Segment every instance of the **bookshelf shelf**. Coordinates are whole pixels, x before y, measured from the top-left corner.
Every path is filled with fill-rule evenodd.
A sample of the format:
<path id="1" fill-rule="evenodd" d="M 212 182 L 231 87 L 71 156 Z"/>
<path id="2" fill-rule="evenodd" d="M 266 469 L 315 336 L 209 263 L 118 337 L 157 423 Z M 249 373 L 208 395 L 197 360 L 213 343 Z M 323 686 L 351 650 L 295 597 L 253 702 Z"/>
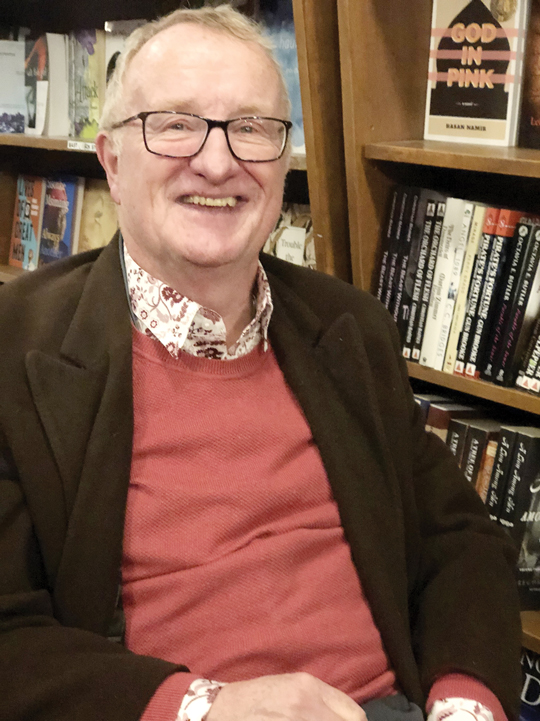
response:
<path id="1" fill-rule="evenodd" d="M 21 134 L 0 134 L 0 146 L 22 147 L 35 149 L 78 152 L 88 153 L 95 153 L 95 144 L 92 142 L 83 141 L 72 138 L 58 137 L 33 136 Z M 291 170 L 307 170 L 306 154 L 293 154 L 291 160 Z"/>
<path id="2" fill-rule="evenodd" d="M 365 146 L 365 157 L 369 159 L 454 169 L 535 178 L 540 178 L 540 151 L 514 147 L 501 147 L 416 140 L 403 141 L 371 143 Z"/>
<path id="3" fill-rule="evenodd" d="M 431 383 L 443 387 L 514 408 L 540 415 L 540 398 L 519 390 L 511 388 L 505 388 L 482 380 L 463 377 L 431 369 L 417 363 L 407 362 L 410 377 Z"/>
<path id="4" fill-rule="evenodd" d="M 521 613 L 522 631 L 522 640 L 523 646 L 532 651 L 540 653 L 540 611 L 525 611 Z"/>

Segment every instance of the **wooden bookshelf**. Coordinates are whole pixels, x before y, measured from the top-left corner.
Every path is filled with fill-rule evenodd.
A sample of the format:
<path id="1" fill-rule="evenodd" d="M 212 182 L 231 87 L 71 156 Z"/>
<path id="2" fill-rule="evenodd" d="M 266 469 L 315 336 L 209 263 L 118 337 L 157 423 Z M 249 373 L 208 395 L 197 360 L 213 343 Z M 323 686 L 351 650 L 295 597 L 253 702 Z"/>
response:
<path id="1" fill-rule="evenodd" d="M 464 393 L 493 402 L 528 412 L 540 415 L 540 398 L 520 390 L 512 388 L 506 388 L 478 379 L 474 379 L 434 370 L 420 364 L 408 361 L 407 364 L 410 377 L 434 384 L 439 386 Z"/>

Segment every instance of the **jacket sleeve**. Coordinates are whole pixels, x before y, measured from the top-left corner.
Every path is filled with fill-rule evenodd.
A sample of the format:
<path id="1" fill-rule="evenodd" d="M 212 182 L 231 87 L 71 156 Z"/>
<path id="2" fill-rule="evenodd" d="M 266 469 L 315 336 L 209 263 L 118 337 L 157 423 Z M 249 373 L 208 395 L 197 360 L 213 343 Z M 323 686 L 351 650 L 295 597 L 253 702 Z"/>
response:
<path id="1" fill-rule="evenodd" d="M 5 721 L 27 721 L 32 718 L 47 721 L 93 721 L 97 718 L 115 721 L 134 721 L 139 718 L 158 686 L 172 673 L 186 669 L 157 659 L 133 654 L 120 645 L 90 632 L 60 625 L 54 615 L 54 610 L 30 516 L 10 452 L 0 430 L 0 689 L 0 717 Z"/>
<path id="2" fill-rule="evenodd" d="M 392 322 L 390 331 L 401 368 L 402 382 L 408 401 L 411 432 L 413 493 L 420 544 L 415 577 L 409 599 L 414 650 L 419 665 L 421 682 L 426 696 L 436 678 L 455 671 L 467 674 L 483 682 L 499 699 L 509 718 L 517 718 L 521 683 L 520 655 L 521 633 L 518 599 L 514 571 L 518 555 L 513 543 L 505 532 L 491 520 L 481 499 L 465 478 L 448 447 L 435 435 L 425 431 L 419 408 L 413 398 L 395 327 Z"/>

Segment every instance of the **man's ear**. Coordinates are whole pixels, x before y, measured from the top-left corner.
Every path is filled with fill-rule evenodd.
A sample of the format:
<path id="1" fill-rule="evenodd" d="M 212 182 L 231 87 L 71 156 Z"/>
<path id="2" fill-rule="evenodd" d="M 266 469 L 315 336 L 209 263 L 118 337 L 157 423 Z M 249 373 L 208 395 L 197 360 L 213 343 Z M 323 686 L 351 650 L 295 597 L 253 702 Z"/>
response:
<path id="1" fill-rule="evenodd" d="M 120 197 L 118 179 L 118 150 L 107 132 L 102 131 L 98 133 L 95 141 L 97 156 L 106 173 L 112 199 L 116 204 L 120 205 Z"/>

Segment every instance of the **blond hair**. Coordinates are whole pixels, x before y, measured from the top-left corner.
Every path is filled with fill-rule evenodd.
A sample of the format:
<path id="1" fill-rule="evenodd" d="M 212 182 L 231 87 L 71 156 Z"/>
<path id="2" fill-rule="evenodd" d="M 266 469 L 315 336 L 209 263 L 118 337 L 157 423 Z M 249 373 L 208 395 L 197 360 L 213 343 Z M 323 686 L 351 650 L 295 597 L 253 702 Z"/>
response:
<path id="1" fill-rule="evenodd" d="M 277 74 L 280 82 L 282 100 L 286 114 L 290 114 L 291 105 L 281 69 L 273 54 L 272 42 L 264 35 L 261 26 L 246 17 L 229 5 L 225 4 L 214 7 L 203 7 L 198 9 L 180 8 L 157 20 L 148 23 L 136 29 L 127 39 L 108 84 L 100 122 L 100 130 L 109 131 L 114 124 L 123 120 L 126 114 L 124 94 L 124 85 L 126 73 L 134 57 L 146 43 L 160 32 L 176 24 L 189 23 L 200 25 L 229 35 L 247 43 L 251 43 L 263 50 Z"/>

